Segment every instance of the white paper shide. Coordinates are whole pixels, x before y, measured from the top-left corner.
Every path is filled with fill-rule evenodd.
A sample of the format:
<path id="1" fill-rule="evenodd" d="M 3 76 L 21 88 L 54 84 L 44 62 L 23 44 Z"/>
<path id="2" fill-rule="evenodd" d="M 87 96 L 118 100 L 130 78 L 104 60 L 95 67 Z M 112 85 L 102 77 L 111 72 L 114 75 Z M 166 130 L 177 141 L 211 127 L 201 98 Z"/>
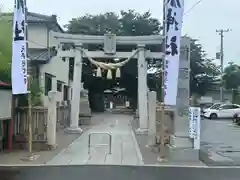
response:
<path id="1" fill-rule="evenodd" d="M 27 63 L 26 44 L 26 40 L 25 33 L 26 27 L 25 18 L 25 5 L 23 0 L 15 0 L 14 8 L 13 29 L 12 51 L 12 93 L 15 94 L 24 94 L 28 93 L 27 82 Z"/>
<path id="2" fill-rule="evenodd" d="M 166 24 L 165 28 L 166 32 L 166 55 L 165 59 L 164 84 L 165 94 L 164 99 L 164 103 L 167 105 L 176 105 L 177 94 L 178 84 L 179 64 L 180 44 L 181 33 L 182 29 L 182 25 L 184 6 L 184 0 L 166 0 L 167 4 L 166 5 Z"/>

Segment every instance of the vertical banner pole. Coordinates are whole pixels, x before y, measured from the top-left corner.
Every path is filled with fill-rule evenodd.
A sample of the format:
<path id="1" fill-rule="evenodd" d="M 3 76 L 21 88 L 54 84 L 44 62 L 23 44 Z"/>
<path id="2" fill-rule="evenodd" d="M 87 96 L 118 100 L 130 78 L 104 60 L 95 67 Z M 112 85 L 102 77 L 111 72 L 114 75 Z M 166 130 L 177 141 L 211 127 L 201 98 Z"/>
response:
<path id="1" fill-rule="evenodd" d="M 28 148 L 30 156 L 31 156 L 32 152 L 32 110 L 31 93 L 31 80 L 30 69 L 28 66 L 28 119 L 29 125 L 28 123 L 29 129 L 28 144 Z M 27 0 L 24 0 L 25 8 L 25 31 L 26 47 L 26 53 L 27 61 L 29 62 L 28 65 L 29 67 L 30 65 L 30 63 L 28 57 L 28 24 L 27 19 L 28 11 L 27 4 Z"/>
<path id="2" fill-rule="evenodd" d="M 28 86 L 29 90 L 28 99 L 28 114 L 29 130 L 28 145 L 29 154 L 31 155 L 32 153 L 32 107 L 31 102 L 32 104 L 31 99 L 31 97 L 30 84 L 31 83 L 30 76 L 28 76 Z"/>
<path id="3" fill-rule="evenodd" d="M 15 96 L 12 94 L 11 114 L 11 119 L 10 119 L 8 131 L 9 131 L 8 134 L 8 152 L 11 152 L 12 150 L 12 142 L 13 136 L 15 117 Z"/>
<path id="4" fill-rule="evenodd" d="M 164 161 L 165 157 L 165 144 L 164 137 L 166 136 L 165 131 L 165 125 L 164 121 L 165 109 L 164 99 L 165 93 L 164 83 L 165 75 L 165 63 L 166 45 L 166 0 L 164 0 L 163 3 L 163 34 L 164 38 L 163 43 L 163 47 L 164 57 L 162 63 L 162 75 L 161 90 L 162 95 L 161 112 L 160 129 L 160 161 Z"/>

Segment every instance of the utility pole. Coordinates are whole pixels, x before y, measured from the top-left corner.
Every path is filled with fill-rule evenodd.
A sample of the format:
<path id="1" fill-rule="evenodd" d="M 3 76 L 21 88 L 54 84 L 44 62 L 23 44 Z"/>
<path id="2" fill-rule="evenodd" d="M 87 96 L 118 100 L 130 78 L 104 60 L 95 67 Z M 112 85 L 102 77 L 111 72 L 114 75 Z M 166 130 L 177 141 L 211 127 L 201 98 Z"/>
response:
<path id="1" fill-rule="evenodd" d="M 223 47 L 224 41 L 223 43 L 224 37 L 224 33 L 228 32 L 231 30 L 229 29 L 220 29 L 216 30 L 217 34 L 218 32 L 220 36 L 220 53 L 221 69 L 221 78 L 220 93 L 220 99 L 222 103 L 224 100 L 223 85 L 223 73 L 224 69 L 223 69 L 224 53 L 224 45 Z"/>

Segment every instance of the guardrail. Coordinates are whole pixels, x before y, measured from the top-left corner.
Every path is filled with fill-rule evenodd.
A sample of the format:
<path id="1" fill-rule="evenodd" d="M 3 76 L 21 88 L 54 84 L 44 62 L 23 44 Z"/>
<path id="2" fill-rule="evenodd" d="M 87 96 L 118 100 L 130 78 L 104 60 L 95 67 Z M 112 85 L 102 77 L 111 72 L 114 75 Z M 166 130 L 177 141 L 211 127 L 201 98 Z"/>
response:
<path id="1" fill-rule="evenodd" d="M 108 146 L 109 148 L 109 154 L 111 154 L 112 148 L 112 135 L 109 133 L 98 132 L 94 132 L 89 134 L 88 143 L 88 154 L 92 153 L 91 152 L 91 147 L 93 146 L 97 147 L 95 146 Z M 104 134 L 109 136 L 109 143 L 107 144 L 98 144 L 92 145 L 91 142 L 91 136 L 96 134 Z"/>

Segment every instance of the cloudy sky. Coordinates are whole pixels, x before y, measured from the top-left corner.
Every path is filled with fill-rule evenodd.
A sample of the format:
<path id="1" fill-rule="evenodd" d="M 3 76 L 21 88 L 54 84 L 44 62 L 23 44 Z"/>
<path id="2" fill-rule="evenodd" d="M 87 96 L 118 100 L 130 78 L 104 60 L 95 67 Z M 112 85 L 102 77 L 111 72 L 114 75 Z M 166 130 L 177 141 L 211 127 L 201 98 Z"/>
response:
<path id="1" fill-rule="evenodd" d="M 240 42 L 240 27 L 237 10 L 240 10 L 240 0 L 203 0 L 191 10 L 192 6 L 200 0 L 185 0 L 185 12 L 187 13 L 184 17 L 183 34 L 188 34 L 194 38 L 198 38 L 203 45 L 210 58 L 214 58 L 216 51 L 219 51 L 220 43 L 220 36 L 216 33 L 216 29 L 231 29 L 233 30 L 225 34 L 224 44 L 225 52 L 225 57 L 224 64 L 227 64 L 230 60 L 240 64 L 240 46 L 238 45 Z M 51 14 L 58 14 L 60 24 L 64 25 L 73 17 L 84 15 L 86 13 L 94 14 L 109 11 L 118 12 L 122 10 L 134 9 L 139 12 L 144 12 L 150 10 L 153 16 L 162 20 L 162 0 L 115 0 L 115 2 L 112 0 L 89 0 L 85 1 L 77 0 L 69 0 L 65 1 L 53 0 L 27 0 L 28 7 L 29 11 L 50 15 Z M 0 0 L 0 4 L 3 5 L 4 10 L 10 10 L 13 6 L 14 0 Z"/>

